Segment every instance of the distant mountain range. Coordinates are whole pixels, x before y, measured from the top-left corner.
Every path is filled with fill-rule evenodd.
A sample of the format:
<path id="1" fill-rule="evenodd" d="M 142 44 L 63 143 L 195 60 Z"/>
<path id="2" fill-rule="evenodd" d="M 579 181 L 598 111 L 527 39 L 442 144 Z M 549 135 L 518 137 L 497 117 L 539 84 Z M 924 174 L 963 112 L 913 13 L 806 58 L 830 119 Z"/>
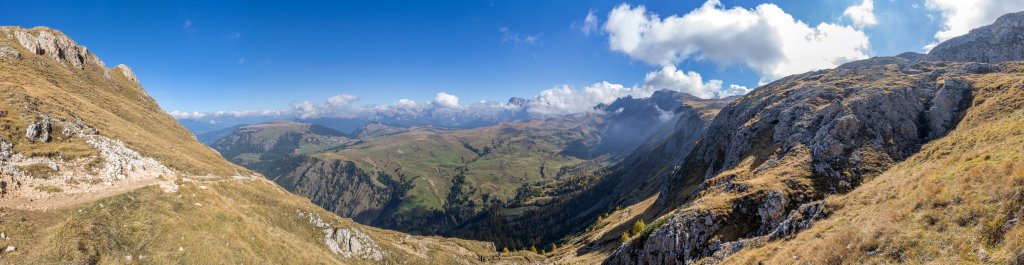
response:
<path id="1" fill-rule="evenodd" d="M 1004 15 L 993 24 L 939 44 L 927 54 L 907 53 L 846 63 L 838 67 L 787 76 L 736 98 L 702 99 L 674 91 L 659 91 L 646 98 L 625 97 L 580 114 L 537 116 L 517 110 L 531 101 L 515 97 L 494 113 L 441 110 L 347 118 L 262 120 L 228 125 L 194 124 L 191 132 L 158 107 L 128 66 L 107 67 L 96 55 L 58 31 L 46 28 L 0 27 L 0 227 L 0 261 L 15 264 L 183 263 L 336 264 L 889 264 L 917 263 L 1021 264 L 1024 258 L 1024 147 L 1024 12 Z"/>
<path id="2" fill-rule="evenodd" d="M 1023 128 L 1021 62 L 1024 58 L 1024 12 L 1000 17 L 995 23 L 938 45 L 928 54 L 910 53 L 851 62 L 839 67 L 785 77 L 738 98 L 704 100 L 676 92 L 660 91 L 647 98 L 628 97 L 594 107 L 594 113 L 551 119 L 509 115 L 511 122 L 460 127 L 425 123 L 392 124 L 393 134 L 307 156 L 288 167 L 300 170 L 262 171 L 289 189 L 342 216 L 355 216 L 359 222 L 406 231 L 493 241 L 509 248 L 556 244 L 555 262 L 627 264 L 795 263 L 823 264 L 872 262 L 891 263 L 937 261 L 935 253 L 957 253 L 955 261 L 1009 263 L 1021 261 L 1016 221 L 1024 212 L 1017 202 L 1018 178 L 1023 178 L 1021 140 L 1016 128 Z M 552 161 L 537 157 L 570 158 L 562 163 L 510 166 L 527 171 L 510 175 L 488 169 L 482 161 Z M 517 135 L 532 139 L 505 150 Z M 527 99 L 512 98 L 508 106 L 529 104 Z M 487 133 L 496 130 L 517 133 L 496 137 Z M 563 136 L 550 140 L 535 133 Z M 436 128 L 416 133 L 418 125 Z M 370 200 L 356 199 L 371 193 Z M 647 226 L 633 228 L 641 220 Z M 548 174 L 551 165 L 560 169 Z"/>

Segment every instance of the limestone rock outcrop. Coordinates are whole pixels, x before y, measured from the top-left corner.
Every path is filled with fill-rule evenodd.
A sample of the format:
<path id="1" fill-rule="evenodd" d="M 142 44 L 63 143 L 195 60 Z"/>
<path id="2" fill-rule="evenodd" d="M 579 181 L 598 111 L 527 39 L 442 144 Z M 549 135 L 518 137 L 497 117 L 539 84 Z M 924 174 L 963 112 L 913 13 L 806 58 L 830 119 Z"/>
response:
<path id="1" fill-rule="evenodd" d="M 706 242 L 719 227 L 714 214 L 707 211 L 686 211 L 671 217 L 662 227 L 652 232 L 641 247 L 636 244 L 623 244 L 606 263 L 615 264 L 685 264 L 696 258 L 709 255 L 713 251 Z"/>
<path id="2" fill-rule="evenodd" d="M 23 47 L 32 52 L 38 55 L 49 57 L 66 66 L 69 65 L 81 69 L 88 65 L 104 66 L 103 62 L 84 46 L 77 45 L 72 39 L 58 31 L 43 27 L 38 27 L 28 30 L 14 30 L 14 36 Z"/>
<path id="3" fill-rule="evenodd" d="M 123 64 L 119 64 L 114 68 L 116 69 L 122 73 L 127 79 L 137 85 L 140 85 L 139 81 L 132 71 L 129 67 Z"/>
<path id="4" fill-rule="evenodd" d="M 367 259 L 376 261 L 380 261 L 383 257 L 381 249 L 371 237 L 357 228 L 338 228 L 334 229 L 324 229 L 325 240 L 331 252 L 342 255 L 347 258 L 354 258 Z"/>
<path id="5" fill-rule="evenodd" d="M 967 34 L 943 42 L 934 47 L 924 59 L 930 61 L 950 61 L 996 63 L 1008 61 L 1017 61 L 1024 60 L 1024 22 L 1024 12 L 1018 12 L 1004 15 L 997 19 L 993 24 L 972 30 Z"/>

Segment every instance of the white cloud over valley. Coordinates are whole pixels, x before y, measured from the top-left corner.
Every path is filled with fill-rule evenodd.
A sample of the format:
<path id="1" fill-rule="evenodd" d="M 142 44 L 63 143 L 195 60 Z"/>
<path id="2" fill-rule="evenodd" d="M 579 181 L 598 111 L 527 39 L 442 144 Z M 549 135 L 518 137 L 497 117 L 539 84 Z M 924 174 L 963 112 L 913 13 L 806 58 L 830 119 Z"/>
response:
<path id="1" fill-rule="evenodd" d="M 443 108 L 454 108 L 458 107 L 459 103 L 459 97 L 444 92 L 440 92 L 435 95 L 434 99 L 431 103 L 432 105 Z"/>
<path id="2" fill-rule="evenodd" d="M 788 75 L 838 66 L 843 63 L 869 57 L 870 47 L 867 35 L 862 31 L 851 26 L 828 23 L 821 23 L 813 27 L 795 18 L 774 4 L 762 4 L 752 9 L 737 7 L 725 9 L 718 0 L 709 0 L 699 8 L 681 16 L 674 15 L 663 18 L 646 10 L 644 6 L 621 5 L 612 10 L 602 29 L 609 34 L 609 44 L 611 49 L 625 54 L 634 59 L 658 66 L 674 65 L 688 59 L 705 60 L 721 65 L 739 64 L 748 66 L 760 75 L 763 82 L 771 81 Z"/>
<path id="3" fill-rule="evenodd" d="M 745 94 L 751 90 L 747 88 L 739 85 L 731 85 L 723 89 L 723 80 L 711 80 L 704 82 L 702 76 L 694 71 L 684 72 L 671 65 L 665 66 L 660 70 L 648 73 L 644 79 L 644 86 L 652 90 L 669 89 L 684 92 L 702 98 L 720 98 Z"/>

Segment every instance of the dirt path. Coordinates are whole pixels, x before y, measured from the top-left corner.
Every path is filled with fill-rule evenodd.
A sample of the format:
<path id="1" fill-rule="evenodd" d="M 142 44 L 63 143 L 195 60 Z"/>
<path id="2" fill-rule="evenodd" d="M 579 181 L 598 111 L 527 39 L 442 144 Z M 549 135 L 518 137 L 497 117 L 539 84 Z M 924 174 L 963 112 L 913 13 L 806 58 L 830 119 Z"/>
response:
<path id="1" fill-rule="evenodd" d="M 149 178 L 140 178 L 115 182 L 112 186 L 97 185 L 89 190 L 71 193 L 62 193 L 51 197 L 43 198 L 32 198 L 20 197 L 0 199 L 0 208 L 12 208 L 22 210 L 27 210 L 44 211 L 69 207 L 78 205 L 126 193 L 142 187 L 159 184 L 163 179 L 156 177 Z"/>

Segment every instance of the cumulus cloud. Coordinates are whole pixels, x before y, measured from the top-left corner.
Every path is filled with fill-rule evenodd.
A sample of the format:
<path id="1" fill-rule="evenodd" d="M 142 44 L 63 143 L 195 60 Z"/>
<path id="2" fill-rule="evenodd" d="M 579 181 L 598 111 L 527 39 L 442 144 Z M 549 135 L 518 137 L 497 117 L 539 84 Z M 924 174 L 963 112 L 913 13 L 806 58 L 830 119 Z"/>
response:
<path id="1" fill-rule="evenodd" d="M 203 112 L 192 111 L 192 112 L 181 111 L 175 110 L 168 113 L 177 119 L 185 120 L 186 119 L 197 120 L 209 118 L 235 117 L 238 118 L 242 117 L 265 116 L 281 116 L 290 114 L 287 110 L 251 110 L 229 111 Z"/>
<path id="2" fill-rule="evenodd" d="M 338 94 L 327 99 L 327 102 L 319 105 L 313 103 L 309 101 L 304 101 L 294 105 L 293 108 L 298 116 L 302 118 L 311 118 L 329 116 L 336 116 L 348 112 L 352 103 L 358 100 L 358 97 L 346 94 Z"/>
<path id="3" fill-rule="evenodd" d="M 444 108 L 454 108 L 458 107 L 459 102 L 459 98 L 457 96 L 445 93 L 446 92 L 438 92 L 431 103 L 433 105 L 437 107 Z"/>
<path id="4" fill-rule="evenodd" d="M 942 29 L 935 34 L 936 42 L 926 46 L 924 50 L 929 50 L 940 42 L 965 34 L 972 29 L 993 23 L 998 17 L 1004 14 L 1024 10 L 1024 0 L 925 0 L 925 7 L 931 10 L 940 12 L 942 24 Z"/>
<path id="5" fill-rule="evenodd" d="M 341 94 L 334 96 L 330 97 L 327 102 L 327 105 L 331 107 L 346 107 L 359 99 L 357 96 L 346 94 Z"/>
<path id="6" fill-rule="evenodd" d="M 502 33 L 502 40 L 505 42 L 511 42 L 518 46 L 519 45 L 534 45 L 539 44 L 542 34 L 534 35 L 529 35 L 517 33 L 512 31 L 506 27 L 500 27 L 498 31 Z"/>
<path id="7" fill-rule="evenodd" d="M 743 64 L 758 72 L 763 83 L 792 74 L 832 67 L 850 61 L 867 58 L 870 47 L 868 38 L 863 32 L 852 27 L 826 23 L 812 27 L 790 15 L 774 4 L 762 4 L 753 9 L 738 7 L 726 9 L 716 0 L 709 0 L 699 8 L 681 16 L 674 15 L 662 18 L 656 14 L 647 12 L 644 6 L 634 7 L 624 4 L 613 9 L 602 29 L 609 34 L 610 49 L 624 53 L 634 59 L 661 66 L 674 65 L 686 59 L 708 60 L 721 65 Z"/>
<path id="8" fill-rule="evenodd" d="M 400 99 L 394 103 L 393 106 L 400 108 L 409 109 L 414 108 L 418 105 L 417 104 L 414 100 L 406 99 Z"/>
<path id="9" fill-rule="evenodd" d="M 207 116 L 205 113 L 198 112 L 192 111 L 194 112 L 190 112 L 175 110 L 170 112 L 169 113 L 169 114 L 177 119 L 201 119 Z"/>
<path id="10" fill-rule="evenodd" d="M 647 89 L 639 88 L 627 88 L 620 84 L 609 83 L 605 81 L 590 85 L 581 90 L 577 90 L 568 85 L 561 85 L 542 91 L 526 105 L 527 111 L 533 114 L 549 116 L 593 111 L 595 106 L 599 104 L 608 104 L 619 98 L 627 96 L 642 97 L 647 97 L 651 95 L 652 91 Z"/>
<path id="11" fill-rule="evenodd" d="M 867 26 L 872 26 L 878 23 L 876 18 L 874 14 L 874 6 L 872 0 L 865 0 L 860 4 L 848 7 L 842 15 L 850 19 L 857 28 L 863 28 Z"/>
<path id="12" fill-rule="evenodd" d="M 743 86 L 731 85 L 723 89 L 723 81 L 719 80 L 711 80 L 704 82 L 702 77 L 699 73 L 692 71 L 684 72 L 671 65 L 668 65 L 657 71 L 651 72 L 646 75 L 644 79 L 644 86 L 652 90 L 669 89 L 684 92 L 702 98 L 720 98 L 745 94 L 751 90 Z"/>

